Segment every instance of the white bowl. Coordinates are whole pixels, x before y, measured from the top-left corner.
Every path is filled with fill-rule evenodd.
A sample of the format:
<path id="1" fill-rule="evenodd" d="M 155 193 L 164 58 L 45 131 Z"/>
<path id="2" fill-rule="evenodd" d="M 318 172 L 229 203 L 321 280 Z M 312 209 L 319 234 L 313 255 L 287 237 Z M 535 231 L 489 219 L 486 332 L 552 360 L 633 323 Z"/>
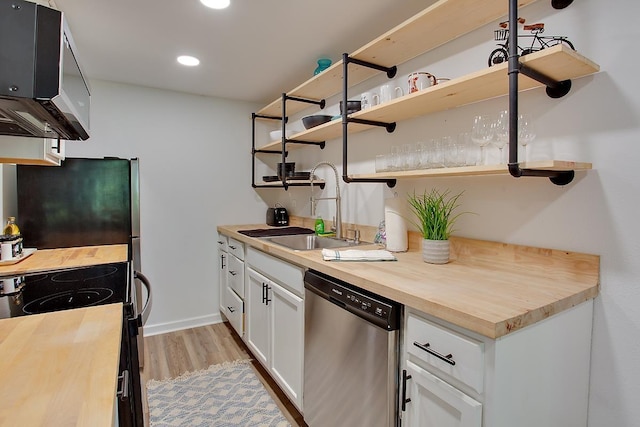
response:
<path id="1" fill-rule="evenodd" d="M 282 131 L 280 130 L 275 130 L 270 132 L 270 137 L 272 141 L 278 140 L 282 138 Z M 289 138 L 296 133 L 294 130 L 289 130 L 285 131 L 285 138 Z"/>

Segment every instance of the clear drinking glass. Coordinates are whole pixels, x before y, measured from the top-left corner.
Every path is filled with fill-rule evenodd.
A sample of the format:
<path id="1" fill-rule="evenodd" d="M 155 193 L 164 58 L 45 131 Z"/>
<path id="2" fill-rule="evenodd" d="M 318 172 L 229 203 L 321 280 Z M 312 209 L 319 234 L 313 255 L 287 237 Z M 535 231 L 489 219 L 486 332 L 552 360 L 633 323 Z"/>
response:
<path id="1" fill-rule="evenodd" d="M 479 151 L 477 146 L 472 143 L 469 132 L 462 132 L 458 134 L 457 139 L 459 147 L 463 147 L 463 151 L 460 156 L 463 157 L 460 162 L 462 166 L 472 166 L 477 164 L 477 162 Z"/>
<path id="2" fill-rule="evenodd" d="M 440 168 L 444 167 L 444 146 L 443 142 L 441 138 L 436 138 L 431 140 L 431 152 L 430 156 L 431 162 L 431 167 L 436 168 Z"/>
<path id="3" fill-rule="evenodd" d="M 403 170 L 415 170 L 417 167 L 417 163 L 416 148 L 415 144 L 411 143 L 407 143 L 402 146 L 403 158 Z"/>
<path id="4" fill-rule="evenodd" d="M 523 146 L 524 150 L 524 158 L 522 159 L 525 163 L 527 160 L 527 145 L 533 141 L 536 136 L 535 127 L 532 118 L 528 115 L 524 114 L 520 114 L 518 120 L 518 139 L 519 143 Z"/>
<path id="5" fill-rule="evenodd" d="M 492 144 L 499 149 L 499 159 L 498 163 L 502 163 L 505 162 L 503 155 L 503 150 L 508 141 L 509 129 L 509 115 L 508 111 L 504 110 L 498 114 L 498 116 L 493 124 L 494 133 L 494 137 L 491 141 Z"/>
<path id="6" fill-rule="evenodd" d="M 450 136 L 446 136 L 441 138 L 442 149 L 443 153 L 443 163 L 444 167 L 453 167 L 457 166 L 456 161 L 457 163 L 457 147 L 454 140 Z"/>
<path id="7" fill-rule="evenodd" d="M 390 157 L 390 161 L 387 166 L 390 171 L 394 171 L 401 170 L 402 160 L 402 155 L 401 146 L 395 145 L 391 147 Z"/>
<path id="8" fill-rule="evenodd" d="M 488 116 L 475 116 L 471 132 L 471 140 L 480 147 L 480 153 L 478 165 L 482 165 L 486 162 L 484 150 L 485 146 L 490 143 L 494 136 L 492 126 L 492 119 Z"/>
<path id="9" fill-rule="evenodd" d="M 380 154 L 375 156 L 375 171 L 378 172 L 384 172 L 388 171 L 388 164 L 387 166 L 388 155 L 386 154 Z"/>

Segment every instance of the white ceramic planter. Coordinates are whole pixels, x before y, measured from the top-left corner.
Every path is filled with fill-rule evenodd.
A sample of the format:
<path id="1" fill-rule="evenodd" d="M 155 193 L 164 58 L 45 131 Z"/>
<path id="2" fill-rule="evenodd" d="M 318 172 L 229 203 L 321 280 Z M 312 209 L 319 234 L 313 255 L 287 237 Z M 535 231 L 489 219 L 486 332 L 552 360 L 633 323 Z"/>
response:
<path id="1" fill-rule="evenodd" d="M 422 245 L 423 261 L 428 263 L 437 264 L 445 264 L 449 261 L 450 253 L 450 242 L 447 240 L 437 240 L 423 239 Z"/>

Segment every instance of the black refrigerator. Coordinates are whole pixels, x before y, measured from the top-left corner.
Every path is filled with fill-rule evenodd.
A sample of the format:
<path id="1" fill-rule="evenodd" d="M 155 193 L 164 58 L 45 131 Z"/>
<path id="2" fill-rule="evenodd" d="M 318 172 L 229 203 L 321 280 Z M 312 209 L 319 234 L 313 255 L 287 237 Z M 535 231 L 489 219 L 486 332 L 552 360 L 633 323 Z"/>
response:
<path id="1" fill-rule="evenodd" d="M 129 249 L 129 259 L 131 267 L 131 281 L 130 298 L 139 324 L 138 345 L 140 365 L 142 366 L 144 358 L 142 327 L 146 321 L 150 309 L 151 295 L 149 283 L 141 273 L 140 246 L 139 160 L 115 158 L 66 158 L 59 167 L 17 165 L 17 198 L 18 202 L 17 221 L 22 234 L 24 247 L 43 249 L 116 244 L 127 244 Z M 147 289 L 146 301 L 143 305 L 143 287 Z"/>

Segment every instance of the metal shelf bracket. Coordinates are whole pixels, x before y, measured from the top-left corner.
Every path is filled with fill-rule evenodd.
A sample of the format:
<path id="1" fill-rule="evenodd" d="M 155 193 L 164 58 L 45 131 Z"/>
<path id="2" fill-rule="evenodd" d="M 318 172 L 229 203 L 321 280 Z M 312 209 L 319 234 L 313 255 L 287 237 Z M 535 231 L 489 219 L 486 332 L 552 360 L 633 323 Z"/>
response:
<path id="1" fill-rule="evenodd" d="M 547 177 L 554 185 L 565 185 L 571 183 L 576 173 L 572 170 L 562 171 L 556 171 L 521 168 L 518 161 L 518 74 L 521 73 L 546 85 L 547 94 L 553 98 L 558 98 L 567 94 L 571 87 L 571 80 L 558 82 L 519 62 L 517 42 L 517 31 L 509 31 L 508 69 L 509 87 L 509 156 L 508 169 L 510 174 L 517 178 L 525 176 L 538 177 Z M 518 5 L 517 0 L 509 0 L 509 28 L 517 28 L 518 12 Z M 551 0 L 555 8 L 561 8 L 568 6 L 573 0 Z M 565 5 L 561 7 L 555 5 Z"/>
<path id="2" fill-rule="evenodd" d="M 343 79 L 342 104 L 344 107 L 342 113 L 343 159 L 343 174 L 342 178 L 344 182 L 349 183 L 361 182 L 362 183 L 386 183 L 389 188 L 393 188 L 396 184 L 396 179 L 357 178 L 350 178 L 348 175 L 348 123 L 356 123 L 368 125 L 385 127 L 388 133 L 394 132 L 397 123 L 389 123 L 349 118 L 347 114 L 348 68 L 349 63 L 353 63 L 370 68 L 386 72 L 388 78 L 392 78 L 396 75 L 397 67 L 386 67 L 349 57 L 348 53 L 343 53 Z"/>

